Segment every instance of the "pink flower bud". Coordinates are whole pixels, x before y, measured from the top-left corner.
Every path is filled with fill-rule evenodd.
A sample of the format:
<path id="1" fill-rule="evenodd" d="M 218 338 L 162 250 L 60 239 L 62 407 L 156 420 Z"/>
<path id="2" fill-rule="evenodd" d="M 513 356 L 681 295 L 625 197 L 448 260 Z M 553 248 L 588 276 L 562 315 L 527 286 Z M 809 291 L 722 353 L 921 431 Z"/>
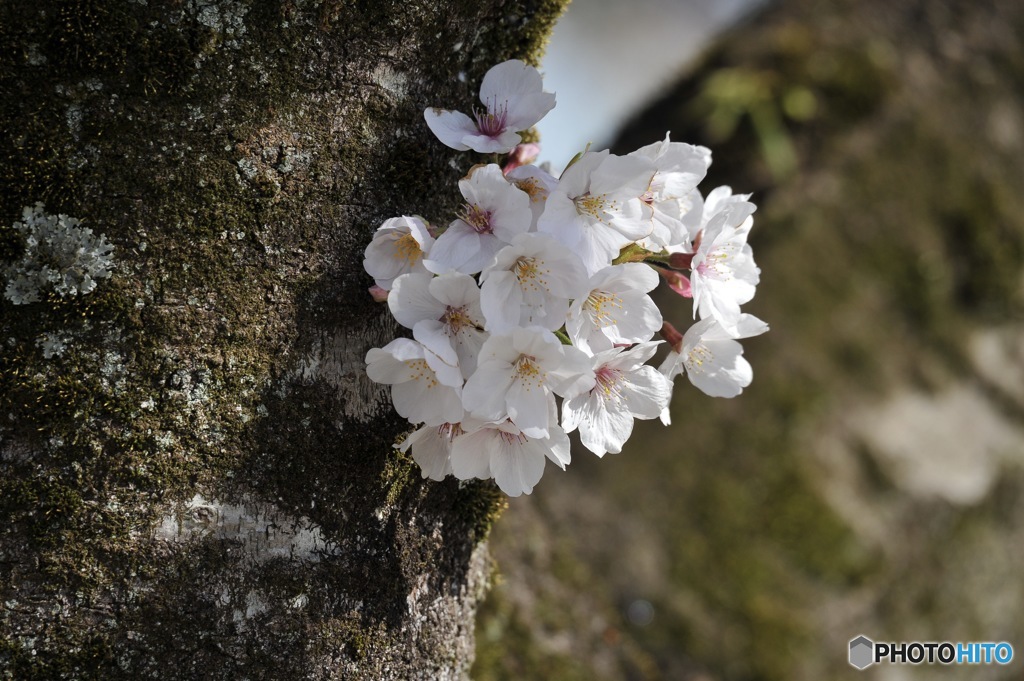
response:
<path id="1" fill-rule="evenodd" d="M 664 322 L 663 326 L 660 332 L 661 335 L 665 340 L 677 353 L 681 353 L 683 339 L 683 335 L 669 322 Z"/>
<path id="2" fill-rule="evenodd" d="M 683 297 L 688 298 L 692 298 L 692 290 L 691 283 L 688 277 L 679 272 L 659 269 L 659 273 L 667 282 L 671 289 Z"/>
<path id="3" fill-rule="evenodd" d="M 518 144 L 510 153 L 502 169 L 505 174 L 518 167 L 532 163 L 539 156 L 540 150 L 540 145 L 535 143 Z"/>
<path id="4" fill-rule="evenodd" d="M 377 285 L 369 287 L 368 291 L 375 302 L 379 303 L 383 303 L 387 301 L 389 293 L 389 291 Z"/>

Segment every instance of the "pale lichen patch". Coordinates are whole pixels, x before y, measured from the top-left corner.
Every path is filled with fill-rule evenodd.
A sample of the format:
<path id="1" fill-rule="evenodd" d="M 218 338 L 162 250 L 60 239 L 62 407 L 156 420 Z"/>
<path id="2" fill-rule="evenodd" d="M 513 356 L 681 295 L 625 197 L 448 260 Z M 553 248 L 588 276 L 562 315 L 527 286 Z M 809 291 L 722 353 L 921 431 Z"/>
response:
<path id="1" fill-rule="evenodd" d="M 22 441 L 15 439 L 4 439 L 2 436 L 2 431 L 0 431 L 0 461 L 12 463 L 21 463 L 29 461 L 32 457 L 32 450 Z"/>
<path id="2" fill-rule="evenodd" d="M 405 74 L 396 71 L 386 64 L 381 64 L 371 72 L 371 78 L 380 88 L 391 96 L 396 101 L 404 99 L 408 94 L 408 79 Z"/>
<path id="3" fill-rule="evenodd" d="M 251 590 L 246 593 L 244 601 L 244 609 L 236 607 L 233 611 L 233 620 L 238 628 L 244 631 L 248 626 L 248 621 L 258 616 L 267 612 L 270 606 L 261 594 L 254 590 Z"/>
<path id="4" fill-rule="evenodd" d="M 42 351 L 44 358 L 49 359 L 63 355 L 71 339 L 68 335 L 54 332 L 45 333 L 36 339 L 36 344 Z"/>
<path id="5" fill-rule="evenodd" d="M 199 23 L 213 30 L 236 36 L 241 36 L 245 34 L 246 30 L 244 19 L 250 8 L 244 4 L 233 0 L 196 0 L 190 4 L 197 12 L 196 18 Z"/>
<path id="6" fill-rule="evenodd" d="M 27 47 L 27 63 L 32 66 L 41 66 L 47 64 L 47 57 L 41 52 L 39 44 L 35 43 L 30 43 Z"/>
<path id="7" fill-rule="evenodd" d="M 249 501 L 236 505 L 207 499 L 198 493 L 187 503 L 163 517 L 153 533 L 156 539 L 173 543 L 183 543 L 197 538 L 208 537 L 241 543 L 241 554 L 248 563 L 261 564 L 274 559 L 299 560 L 318 562 L 324 556 L 337 555 L 337 548 L 325 538 L 320 528 L 307 518 L 289 515 L 273 504 L 261 501 Z"/>
<path id="8" fill-rule="evenodd" d="M 298 362 L 287 378 L 307 384 L 317 381 L 323 381 L 335 389 L 343 405 L 343 413 L 347 418 L 365 422 L 379 412 L 381 404 L 389 399 L 387 387 L 370 381 L 365 372 L 365 341 L 348 330 L 340 329 L 331 334 L 325 334 L 313 344 L 311 351 Z"/>
<path id="9" fill-rule="evenodd" d="M 113 270 L 112 246 L 103 235 L 94 235 L 92 229 L 80 226 L 80 220 L 64 214 L 55 215 L 47 214 L 41 202 L 23 209 L 22 221 L 14 223 L 13 228 L 25 239 L 25 250 L 21 258 L 7 267 L 4 272 L 7 283 L 3 296 L 17 305 L 39 302 L 49 289 L 62 297 L 84 295 L 94 291 L 98 279 L 108 278 Z"/>

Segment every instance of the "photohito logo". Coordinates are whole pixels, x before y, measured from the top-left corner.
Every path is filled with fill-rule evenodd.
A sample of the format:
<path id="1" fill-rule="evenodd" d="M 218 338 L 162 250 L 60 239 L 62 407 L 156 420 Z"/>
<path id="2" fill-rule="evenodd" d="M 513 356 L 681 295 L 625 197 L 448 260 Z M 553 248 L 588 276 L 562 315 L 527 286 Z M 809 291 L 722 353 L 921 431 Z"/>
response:
<path id="1" fill-rule="evenodd" d="M 851 665 L 861 670 L 869 666 L 874 663 L 873 652 L 873 641 L 862 635 L 861 635 L 849 642 L 849 661 Z"/>
<path id="2" fill-rule="evenodd" d="M 875 642 L 861 634 L 849 642 L 849 663 L 861 671 L 874 663 L 907 664 L 936 663 L 945 665 L 958 664 L 1010 664 L 1015 653 L 1011 644 L 1004 642 Z"/>

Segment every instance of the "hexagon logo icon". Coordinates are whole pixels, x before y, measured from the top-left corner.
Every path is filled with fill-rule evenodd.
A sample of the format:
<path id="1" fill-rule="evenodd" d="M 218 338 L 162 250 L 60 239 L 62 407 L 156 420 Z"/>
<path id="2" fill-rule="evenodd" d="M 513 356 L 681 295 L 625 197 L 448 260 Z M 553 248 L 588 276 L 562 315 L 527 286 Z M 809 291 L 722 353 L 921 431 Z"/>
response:
<path id="1" fill-rule="evenodd" d="M 874 663 L 873 654 L 873 641 L 865 636 L 861 635 L 849 641 L 849 663 L 857 669 L 862 670 Z"/>

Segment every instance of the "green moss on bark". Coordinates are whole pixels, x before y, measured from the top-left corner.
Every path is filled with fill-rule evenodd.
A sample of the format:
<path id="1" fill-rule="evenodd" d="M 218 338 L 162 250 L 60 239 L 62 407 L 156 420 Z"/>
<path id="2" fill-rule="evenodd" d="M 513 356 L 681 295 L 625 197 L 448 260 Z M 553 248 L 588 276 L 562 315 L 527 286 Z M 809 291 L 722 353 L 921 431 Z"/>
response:
<path id="1" fill-rule="evenodd" d="M 374 230 L 387 217 L 418 212 L 441 222 L 459 203 L 455 180 L 474 162 L 433 142 L 421 121 L 425 105 L 468 105 L 486 68 L 510 56 L 535 60 L 562 2 L 460 3 L 442 8 L 409 3 L 325 3 L 212 0 L 149 4 L 54 0 L 1 8 L 0 119 L 13 134 L 0 139 L 0 214 L 8 225 L 31 203 L 72 215 L 114 243 L 116 270 L 88 296 L 16 306 L 0 298 L 0 516 L 7 520 L 0 534 L 0 663 L 18 678 L 193 678 L 201 666 L 216 678 L 387 678 L 410 668 L 459 673 L 472 653 L 465 631 L 484 580 L 478 548 L 503 501 L 491 485 L 423 482 L 414 464 L 391 445 L 406 427 L 361 373 L 364 351 L 398 333 L 381 308 L 370 301 L 360 255 Z M 304 558 L 251 553 L 262 539 L 229 534 L 203 514 L 258 507 L 294 554 L 311 535 L 326 542 Z M 37 343 L 48 332 L 68 338 L 64 354 L 46 359 Z M 21 244 L 9 228 L 0 239 L 0 261 L 17 258 Z M 43 616 L 26 609 L 29 601 L 54 604 Z"/>

